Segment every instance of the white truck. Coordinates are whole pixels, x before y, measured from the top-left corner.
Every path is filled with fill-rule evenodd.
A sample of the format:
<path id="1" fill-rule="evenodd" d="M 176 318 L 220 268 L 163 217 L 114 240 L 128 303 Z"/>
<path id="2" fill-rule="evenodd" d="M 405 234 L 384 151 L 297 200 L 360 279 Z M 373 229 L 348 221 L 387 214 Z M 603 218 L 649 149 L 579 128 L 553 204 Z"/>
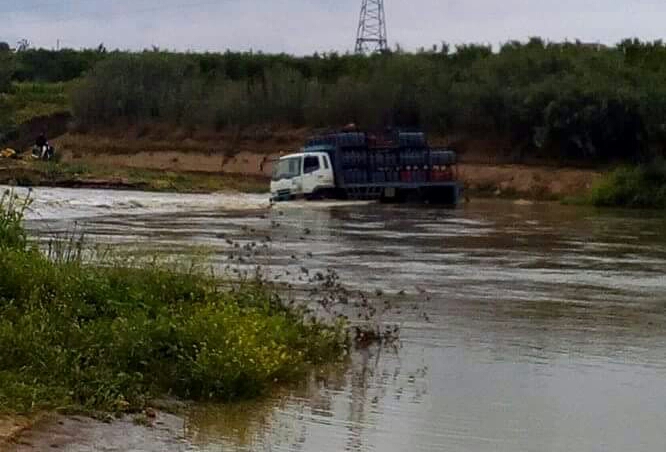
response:
<path id="1" fill-rule="evenodd" d="M 423 133 L 399 132 L 377 138 L 376 135 L 358 132 L 341 132 L 322 135 L 310 139 L 300 152 L 284 156 L 274 162 L 271 186 L 271 200 L 277 202 L 300 198 L 313 199 L 325 198 L 377 200 L 398 202 L 419 201 L 457 206 L 461 191 L 457 178 L 456 155 L 452 150 L 433 149 L 428 146 Z"/>

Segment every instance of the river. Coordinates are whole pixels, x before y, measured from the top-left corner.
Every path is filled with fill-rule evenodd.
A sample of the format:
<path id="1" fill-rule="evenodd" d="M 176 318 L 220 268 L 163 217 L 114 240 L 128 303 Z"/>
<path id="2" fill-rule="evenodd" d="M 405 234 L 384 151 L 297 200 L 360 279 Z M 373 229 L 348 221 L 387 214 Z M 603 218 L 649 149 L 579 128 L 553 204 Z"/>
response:
<path id="1" fill-rule="evenodd" d="M 138 450 L 249 451 L 542 451 L 663 451 L 666 440 L 666 222 L 664 213 L 637 211 L 605 211 L 547 203 L 475 200 L 455 210 L 359 203 L 294 203 L 268 208 L 263 195 L 178 195 L 86 190 L 36 190 L 27 226 L 33 234 L 44 239 L 77 231 L 91 241 L 133 251 L 183 256 L 204 252 L 214 269 L 226 267 L 235 244 L 267 243 L 255 257 L 270 278 L 283 276 L 296 286 L 303 277 L 302 266 L 314 272 L 334 269 L 346 286 L 391 299 L 382 320 L 401 327 L 400 343 L 396 347 L 357 349 L 346 364 L 323 369 L 299 386 L 283 389 L 259 402 L 221 407 L 197 406 L 177 426 L 179 441 L 158 446 L 136 446 Z M 121 446 L 97 449 L 73 439 L 66 451 L 127 450 Z"/>

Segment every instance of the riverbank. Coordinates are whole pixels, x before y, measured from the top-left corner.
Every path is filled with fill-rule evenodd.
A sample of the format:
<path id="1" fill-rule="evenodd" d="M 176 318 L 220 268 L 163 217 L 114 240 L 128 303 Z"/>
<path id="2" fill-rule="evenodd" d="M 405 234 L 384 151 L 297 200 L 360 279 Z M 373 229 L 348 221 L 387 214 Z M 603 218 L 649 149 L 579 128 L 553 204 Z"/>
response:
<path id="1" fill-rule="evenodd" d="M 4 450 L 24 432 L 32 427 L 41 418 L 38 416 L 18 416 L 0 415 L 0 450 Z"/>
<path id="2" fill-rule="evenodd" d="M 117 258 L 104 254 L 104 267 L 83 263 L 84 246 L 79 239 L 51 243 L 45 255 L 31 245 L 21 223 L 29 202 L 6 193 L 0 200 L 0 339 L 4 350 L 0 357 L 0 414 L 28 414 L 47 411 L 127 413 L 140 411 L 148 406 L 150 400 L 166 396 L 190 400 L 228 401 L 256 397 L 278 384 L 298 381 L 313 365 L 338 360 L 347 346 L 346 332 L 339 323 L 331 324 L 308 320 L 303 312 L 283 305 L 276 293 L 258 279 L 228 284 L 203 273 L 204 268 L 193 263 L 186 266 L 171 265 L 150 260 Z M 11 435 L 21 418 L 9 418 L 2 434 Z"/>
<path id="3" fill-rule="evenodd" d="M 123 162 L 123 156 L 92 155 L 78 162 L 70 159 L 54 164 L 8 160 L 0 160 L 0 184 L 37 187 L 44 186 L 71 188 L 94 188 L 127 189 L 163 192 L 198 193 L 210 193 L 224 191 L 236 191 L 250 193 L 267 193 L 271 181 L 265 173 L 270 171 L 270 164 L 266 162 L 266 169 L 254 168 L 261 160 L 260 156 L 254 155 L 244 163 L 236 157 L 229 166 L 228 170 L 241 172 L 214 172 L 205 164 L 210 158 L 204 155 L 187 154 L 185 168 L 197 167 L 197 170 L 184 170 L 176 161 L 169 164 L 138 162 L 130 157 Z M 500 165 L 461 163 L 459 167 L 459 176 L 467 195 L 473 197 L 542 200 L 560 200 L 573 197 L 583 197 L 604 174 L 598 170 L 521 165 Z M 139 155 L 136 160 L 143 160 Z"/>
<path id="4" fill-rule="evenodd" d="M 36 187 L 40 186 L 51 187 L 76 188 L 126 189 L 163 192 L 194 193 L 211 193 L 225 191 L 237 191 L 247 193 L 260 193 L 268 191 L 269 181 L 266 176 L 205 172 L 176 171 L 147 168 L 136 168 L 91 162 L 83 163 L 68 162 L 46 163 L 27 160 L 4 159 L 0 161 L 0 185 Z"/>
<path id="5" fill-rule="evenodd" d="M 8 452 L 24 452 L 54 450 L 67 450 L 71 447 L 84 447 L 84 445 L 94 445 L 95 450 L 139 450 L 143 452 L 161 452 L 167 450 L 183 450 L 189 442 L 182 437 L 185 426 L 184 420 L 178 416 L 157 411 L 150 411 L 150 415 L 122 416 L 111 423 L 80 416 L 65 416 L 52 414 L 35 421 L 31 427 L 23 429 L 20 434 L 4 444 L 0 441 L 0 450 Z"/>
<path id="6" fill-rule="evenodd" d="M 212 192 L 224 190 L 234 190 L 246 192 L 268 192 L 272 161 L 282 154 L 298 149 L 307 135 L 306 130 L 294 130 L 289 132 L 266 132 L 265 136 L 256 131 L 235 137 L 222 134 L 213 138 L 200 136 L 195 139 L 154 140 L 149 137 L 124 139 L 120 137 L 66 134 L 55 140 L 61 160 L 56 166 L 30 162 L 0 161 L 0 183 L 21 185 L 102 188 L 130 188 L 142 190 L 194 192 Z M 485 161 L 476 153 L 472 155 L 461 154 L 459 168 L 459 177 L 466 189 L 467 196 L 484 197 L 521 198 L 535 200 L 556 200 L 584 196 L 603 175 L 603 169 L 569 167 L 550 164 L 519 164 Z M 130 130 L 130 136 L 139 132 Z"/>
<path id="7" fill-rule="evenodd" d="M 473 197 L 542 200 L 558 201 L 574 196 L 581 196 L 588 192 L 601 177 L 603 173 L 599 170 L 564 167 L 508 164 L 499 165 L 470 163 L 460 163 L 459 168 L 459 177 L 465 187 L 467 196 Z"/>

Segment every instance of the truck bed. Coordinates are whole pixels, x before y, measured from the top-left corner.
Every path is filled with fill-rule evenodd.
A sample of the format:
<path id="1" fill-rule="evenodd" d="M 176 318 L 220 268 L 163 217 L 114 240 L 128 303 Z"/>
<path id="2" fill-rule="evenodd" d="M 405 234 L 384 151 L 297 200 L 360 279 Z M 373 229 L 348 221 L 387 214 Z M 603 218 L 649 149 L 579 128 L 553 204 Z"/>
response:
<path id="1" fill-rule="evenodd" d="M 329 155 L 334 169 L 335 181 L 335 196 L 350 199 L 379 199 L 389 201 L 417 200 L 456 205 L 462 188 L 457 181 L 456 165 L 457 161 L 456 153 L 448 149 L 430 148 L 423 133 L 397 132 L 390 136 L 353 132 L 328 134 L 312 138 L 303 149 L 303 152 L 323 152 Z"/>
<path id="2" fill-rule="evenodd" d="M 454 206 L 458 205 L 462 190 L 462 186 L 456 181 L 448 181 L 446 182 L 398 182 L 376 183 L 353 184 L 347 185 L 340 191 L 342 197 L 346 199 L 369 200 L 380 200 L 386 202 L 405 202 L 409 201 L 424 202 Z"/>

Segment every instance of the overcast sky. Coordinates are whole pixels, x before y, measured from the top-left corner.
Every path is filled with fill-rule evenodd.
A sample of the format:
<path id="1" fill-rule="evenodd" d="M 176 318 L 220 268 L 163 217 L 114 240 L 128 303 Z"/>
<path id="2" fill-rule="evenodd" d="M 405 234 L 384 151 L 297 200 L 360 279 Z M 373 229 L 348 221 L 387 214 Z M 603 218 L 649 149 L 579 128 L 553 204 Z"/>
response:
<path id="1" fill-rule="evenodd" d="M 53 48 L 59 38 L 62 46 L 77 48 L 98 46 L 102 42 L 110 49 L 142 49 L 155 45 L 163 48 L 183 50 L 255 50 L 301 54 L 333 50 L 343 52 L 353 48 L 361 0 L 26 0 L 0 0 L 0 41 L 14 43 L 24 37 L 36 46 Z M 390 45 L 413 49 L 445 41 L 450 43 L 475 42 L 496 45 L 511 39 L 523 40 L 531 36 L 539 36 L 556 41 L 579 39 L 583 41 L 613 44 L 626 37 L 637 37 L 650 40 L 659 39 L 666 33 L 666 1 L 660 0 L 385 0 Z"/>

